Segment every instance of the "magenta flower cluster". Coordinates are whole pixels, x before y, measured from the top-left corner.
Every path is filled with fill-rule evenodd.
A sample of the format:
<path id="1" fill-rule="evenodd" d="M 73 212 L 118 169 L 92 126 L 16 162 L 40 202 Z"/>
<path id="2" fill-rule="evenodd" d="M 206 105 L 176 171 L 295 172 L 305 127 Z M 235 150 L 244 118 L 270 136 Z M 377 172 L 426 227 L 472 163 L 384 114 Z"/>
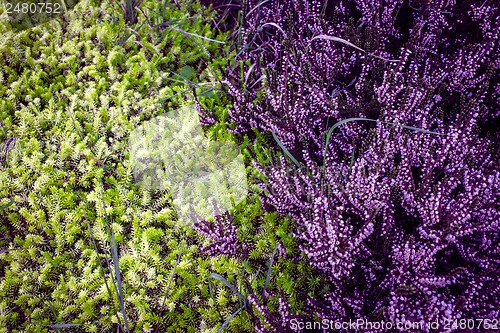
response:
<path id="1" fill-rule="evenodd" d="M 238 239 L 237 234 L 238 228 L 230 222 L 232 222 L 231 214 L 226 213 L 222 214 L 216 215 L 213 222 L 202 221 L 193 225 L 194 229 L 212 242 L 202 248 L 202 252 L 212 256 L 225 255 L 229 256 L 246 257 L 246 252 Z"/>
<path id="2" fill-rule="evenodd" d="M 234 105 L 229 115 L 236 134 L 250 134 L 254 128 L 263 133 L 272 132 L 301 166 L 296 166 L 283 154 L 275 164 L 255 164 L 268 181 L 262 185 L 264 206 L 293 218 L 297 225 L 294 235 L 311 264 L 328 277 L 332 287 L 324 299 L 308 299 L 307 306 L 317 317 L 337 321 L 363 319 L 372 320 L 426 322 L 500 317 L 500 233 L 499 149 L 500 87 L 500 3 L 492 0 L 473 1 L 349 0 L 326 1 L 308 0 L 285 0 L 265 1 L 247 0 L 241 14 L 244 18 L 237 53 L 244 67 L 230 70 L 225 83 Z M 349 121 L 335 128 L 327 141 L 327 132 L 335 123 L 350 118 L 365 118 L 379 121 Z M 283 332 L 291 329 L 284 324 L 290 317 L 287 306 L 280 303 Z M 253 298 L 258 309 L 273 323 L 281 321 Z"/>

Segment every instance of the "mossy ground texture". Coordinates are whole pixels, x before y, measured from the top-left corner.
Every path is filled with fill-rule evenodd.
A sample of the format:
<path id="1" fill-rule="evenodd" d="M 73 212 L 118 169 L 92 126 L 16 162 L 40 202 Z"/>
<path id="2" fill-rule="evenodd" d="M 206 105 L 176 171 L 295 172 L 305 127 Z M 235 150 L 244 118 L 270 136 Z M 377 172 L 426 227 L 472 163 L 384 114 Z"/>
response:
<path id="1" fill-rule="evenodd" d="M 128 135 L 139 125 L 170 110 L 193 104 L 195 93 L 200 107 L 210 110 L 219 120 L 216 125 L 205 127 L 207 138 L 237 141 L 245 156 L 249 177 L 258 176 L 250 163 L 249 140 L 232 136 L 227 130 L 225 120 L 229 103 L 222 92 L 197 83 L 211 81 L 214 85 L 222 78 L 219 69 L 230 65 L 231 55 L 225 45 L 212 40 L 225 41 L 227 33 L 215 33 L 208 23 L 215 13 L 191 1 L 178 6 L 150 0 L 142 4 L 148 19 L 168 18 L 168 28 L 152 30 L 153 22 L 132 27 L 126 24 L 117 6 L 106 2 L 101 4 L 84 0 L 62 17 L 32 28 L 16 32 L 3 25 L 0 37 L 0 142 L 10 142 L 12 146 L 3 145 L 0 184 L 0 332 L 46 332 L 53 331 L 90 332 L 156 332 L 216 332 L 225 320 L 240 307 L 241 299 L 226 285 L 209 276 L 215 272 L 244 294 L 280 286 L 291 297 L 295 312 L 301 308 L 295 287 L 308 281 L 307 265 L 296 267 L 288 261 L 275 259 L 271 283 L 265 282 L 270 256 L 279 239 L 287 243 L 291 256 L 294 243 L 288 230 L 288 222 L 271 213 L 264 213 L 255 192 L 232 211 L 232 224 L 238 226 L 238 237 L 248 256 L 240 260 L 226 256 L 208 256 L 201 250 L 211 243 L 191 227 L 179 225 L 168 191 L 147 190 L 135 185 L 128 155 Z M 253 332 L 250 313 L 242 311 L 223 329 L 233 332 Z M 270 298 L 270 307 L 276 307 L 277 298 Z"/>

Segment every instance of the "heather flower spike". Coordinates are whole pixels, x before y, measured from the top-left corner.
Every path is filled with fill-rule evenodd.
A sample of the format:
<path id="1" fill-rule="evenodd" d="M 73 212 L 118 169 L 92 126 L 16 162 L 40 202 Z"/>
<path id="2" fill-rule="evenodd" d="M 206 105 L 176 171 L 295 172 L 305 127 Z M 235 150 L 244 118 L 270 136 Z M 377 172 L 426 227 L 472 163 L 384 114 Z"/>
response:
<path id="1" fill-rule="evenodd" d="M 255 138 L 254 132 L 274 134 L 267 143 L 284 151 L 280 158 L 253 161 L 262 175 L 261 198 L 264 209 L 292 218 L 296 224 L 293 234 L 302 252 L 313 266 L 328 278 L 330 291 L 320 297 L 304 298 L 305 314 L 338 322 L 353 320 L 433 322 L 478 318 L 498 319 L 500 312 L 499 263 L 500 198 L 499 137 L 498 130 L 500 87 L 500 9 L 498 1 L 409 1 L 340 0 L 336 2 L 318 0 L 270 1 L 248 0 L 242 4 L 245 17 L 240 27 L 241 47 L 236 56 L 242 67 L 228 70 L 224 83 L 233 103 L 229 115 L 233 132 Z M 254 294 L 248 300 L 263 316 L 255 326 L 258 332 L 290 332 L 289 314 L 285 306 L 269 308 Z M 282 31 L 260 28 L 269 22 L 276 24 Z M 301 168 L 290 167 L 287 159 L 301 164 Z M 431 332 L 429 327 L 417 331 Z M 378 126 L 366 126 L 375 121 Z"/>

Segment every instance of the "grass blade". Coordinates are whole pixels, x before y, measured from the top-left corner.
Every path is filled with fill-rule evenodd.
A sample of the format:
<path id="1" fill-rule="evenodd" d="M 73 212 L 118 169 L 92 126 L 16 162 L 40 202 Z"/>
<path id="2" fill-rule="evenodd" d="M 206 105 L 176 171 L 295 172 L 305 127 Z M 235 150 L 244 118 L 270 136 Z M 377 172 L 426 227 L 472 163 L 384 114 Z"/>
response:
<path id="1" fill-rule="evenodd" d="M 266 291 L 270 280 L 272 269 L 274 258 L 275 255 L 277 250 L 277 248 L 276 246 L 272 253 L 268 269 L 264 286 L 263 293 L 263 298 Z"/>
<path id="2" fill-rule="evenodd" d="M 209 279 L 214 279 L 221 281 L 224 284 L 232 290 L 240 299 L 243 303 L 243 305 L 234 313 L 229 317 L 226 320 L 223 324 L 219 329 L 218 332 L 222 332 L 222 331 L 228 324 L 239 312 L 247 307 L 247 302 L 245 297 L 231 284 L 223 277 L 220 275 L 216 273 L 211 273 L 209 277 Z M 209 280 L 209 285 L 212 296 L 213 297 L 211 284 Z"/>
<path id="3" fill-rule="evenodd" d="M 309 45 L 313 40 L 319 39 L 328 40 L 342 43 L 365 53 L 367 53 L 366 51 L 346 40 L 338 37 L 325 35 L 319 35 L 314 37 L 309 41 Z M 369 53 L 370 56 L 389 62 L 399 62 L 399 60 L 393 60 L 385 58 Z"/>
<path id="4" fill-rule="evenodd" d="M 285 32 L 280 26 L 275 23 L 271 22 L 269 22 L 264 24 L 259 28 L 262 29 L 266 26 L 269 25 L 270 25 L 276 28 L 286 37 L 286 33 Z"/>
<path id="5" fill-rule="evenodd" d="M 255 66 L 255 63 L 253 63 L 249 68 L 245 74 L 244 83 L 247 84 L 249 77 L 252 71 Z"/>
<path id="6" fill-rule="evenodd" d="M 165 294 L 162 304 L 160 315 L 159 317 L 161 318 L 163 316 L 164 308 L 165 303 L 170 289 L 171 283 L 176 272 L 177 267 L 180 262 L 182 252 L 179 252 L 178 257 L 177 255 L 177 260 L 172 273 L 169 280 Z M 158 333 L 159 326 L 158 325 L 154 333 Z"/>
<path id="7" fill-rule="evenodd" d="M 284 152 L 293 162 L 295 164 L 299 167 L 300 167 L 300 164 L 293 156 L 283 144 L 279 139 L 273 131 L 272 134 L 275 140 Z"/>
<path id="8" fill-rule="evenodd" d="M 331 127 L 327 133 L 325 142 L 324 157 L 324 161 L 323 165 L 325 165 L 326 159 L 326 155 L 329 142 L 332 134 L 335 129 L 340 126 L 346 123 L 354 121 L 362 121 L 379 122 L 392 125 L 394 126 L 398 126 L 403 128 L 421 132 L 426 134 L 445 135 L 445 134 L 435 132 L 415 127 L 385 121 L 381 121 L 373 119 L 367 118 L 348 118 L 340 121 L 335 124 Z"/>
<path id="9" fill-rule="evenodd" d="M 56 330 L 64 328 L 68 328 L 81 326 L 83 324 L 52 324 L 48 325 L 36 324 L 37 325 L 47 327 Z"/>
<path id="10" fill-rule="evenodd" d="M 3 210 L 9 207 L 14 204 L 14 199 L 12 198 L 10 198 L 9 202 L 5 204 L 0 205 L 0 210 Z"/>
<path id="11" fill-rule="evenodd" d="M 221 333 L 226 326 L 228 325 L 231 320 L 235 318 L 238 313 L 246 307 L 244 306 L 242 306 L 232 314 L 226 320 L 218 330 L 217 333 Z"/>
<path id="12" fill-rule="evenodd" d="M 310 39 L 310 43 L 314 40 L 319 39 L 328 40 L 332 41 L 339 42 L 352 47 L 360 51 L 365 52 L 367 52 L 348 41 L 344 39 L 338 37 L 325 35 L 318 35 Z"/>
<path id="13" fill-rule="evenodd" d="M 51 302 L 47 302 L 49 305 L 52 313 L 53 313 L 55 320 L 57 320 L 57 316 L 58 317 L 55 309 Z M 58 332 L 59 332 L 59 328 L 51 327 L 54 329 Z M 60 324 L 55 324 L 58 325 Z"/>
<path id="14" fill-rule="evenodd" d="M 12 249 L 8 249 L 0 250 L 0 254 L 8 253 L 8 252 L 17 250 L 21 250 L 22 249 L 13 248 Z"/>
<path id="15" fill-rule="evenodd" d="M 8 160 L 9 152 L 13 150 L 17 145 L 18 140 L 14 137 L 13 137 L 4 141 L 0 146 L 0 152 L 2 156 L 4 157 L 0 158 L 0 163 L 7 162 L 8 162 Z"/>
<path id="16" fill-rule="evenodd" d="M 121 310 L 124 320 L 125 327 L 127 332 L 129 331 L 129 327 L 127 318 L 125 308 L 123 293 L 120 274 L 119 261 L 117 247 L 114 233 L 112 225 L 110 227 L 111 231 L 112 241 L 111 247 L 115 272 L 116 281 L 117 281 L 118 292 L 118 296 Z"/>
<path id="17" fill-rule="evenodd" d="M 353 150 L 351 155 L 351 159 L 349 169 L 349 175 L 350 175 L 354 162 L 354 160 L 355 150 Z"/>
<path id="18" fill-rule="evenodd" d="M 220 275 L 216 273 L 211 273 L 209 277 L 210 278 L 215 279 L 220 281 L 228 287 L 244 301 L 245 305 L 246 304 L 246 300 L 244 296 L 231 284 L 223 277 Z"/>
<path id="19" fill-rule="evenodd" d="M 254 7 L 247 13 L 246 12 L 245 18 L 249 18 L 247 17 L 254 11 L 264 4 L 268 2 L 270 0 L 266 0 L 264 1 L 263 1 L 258 4 Z"/>
<path id="20" fill-rule="evenodd" d="M 133 32 L 125 36 L 121 39 L 119 41 L 113 42 L 113 44 L 118 45 L 122 45 L 133 35 L 135 34 Z"/>
<path id="21" fill-rule="evenodd" d="M 213 293 L 213 289 L 211 280 L 208 280 L 209 288 L 209 290 L 211 298 L 215 300 Z"/>
<path id="22" fill-rule="evenodd" d="M 102 274 L 106 289 L 108 293 L 109 298 L 112 303 L 114 313 L 118 320 L 119 325 L 121 328 L 121 322 L 118 315 L 114 302 L 114 298 L 110 288 L 109 287 L 103 265 L 100 258 L 99 257 L 99 253 L 95 239 L 85 210 L 84 209 L 85 218 L 89 232 L 94 248 L 95 252 L 96 252 L 99 265 L 101 274 Z"/>
<path id="23" fill-rule="evenodd" d="M 395 123 L 387 122 L 384 121 L 383 123 L 390 124 L 395 126 L 399 126 L 403 128 L 412 130 L 417 131 L 428 134 L 443 135 L 445 135 L 444 134 L 431 131 L 415 127 L 411 126 L 404 125 Z"/>
<path id="24" fill-rule="evenodd" d="M 186 94 L 186 93 L 191 91 L 191 89 L 189 88 L 182 91 L 180 91 L 168 97 L 160 99 L 154 103 L 162 103 L 166 102 L 175 97 L 181 95 Z M 167 78 L 167 79 L 172 80 L 171 78 Z"/>
<path id="25" fill-rule="evenodd" d="M 349 119 L 345 119 L 338 122 L 331 127 L 327 133 L 325 143 L 324 157 L 326 160 L 326 153 L 331 136 L 334 130 L 341 125 L 348 122 L 354 121 L 367 120 L 366 118 L 347 118 Z M 369 121 L 372 121 L 372 119 L 369 119 Z"/>
<path id="26" fill-rule="evenodd" d="M 170 29 L 183 33 L 181 34 L 185 34 L 200 38 L 205 40 L 221 44 L 226 44 L 224 43 L 226 42 L 217 40 L 202 36 L 193 33 L 187 32 L 178 28 L 173 27 Z"/>

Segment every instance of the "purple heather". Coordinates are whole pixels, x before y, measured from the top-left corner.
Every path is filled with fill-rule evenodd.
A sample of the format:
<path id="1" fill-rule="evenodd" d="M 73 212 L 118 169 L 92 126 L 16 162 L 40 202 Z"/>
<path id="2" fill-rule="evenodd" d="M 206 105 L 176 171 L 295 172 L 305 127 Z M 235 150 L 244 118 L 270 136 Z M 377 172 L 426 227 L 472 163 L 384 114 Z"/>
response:
<path id="1" fill-rule="evenodd" d="M 280 0 L 264 2 L 248 0 L 245 8 L 238 59 L 244 62 L 244 80 L 238 70 L 229 70 L 225 84 L 234 104 L 229 116 L 236 134 L 251 134 L 253 129 L 274 134 L 302 165 L 298 168 L 281 156 L 275 164 L 254 163 L 267 180 L 261 184 L 263 206 L 293 218 L 297 225 L 294 235 L 311 264 L 329 278 L 332 291 L 322 299 L 307 299 L 307 308 L 319 317 L 335 320 L 378 319 L 388 321 L 421 321 L 425 322 L 477 318 L 494 319 L 500 316 L 499 251 L 500 210 L 498 132 L 500 89 L 500 4 L 495 1 L 464 1 L 342 0 L 331 2 L 299 0 Z M 285 323 L 290 313 L 280 302 L 279 313 L 272 313 L 255 298 L 249 298 L 270 326 Z M 352 117 L 375 119 L 380 122 L 348 122 L 333 130 L 324 156 L 327 130 L 341 120 Z M 398 124 L 438 133 L 431 134 L 394 125 Z M 348 42 L 340 42 L 314 36 L 333 36 Z M 391 63 L 376 57 L 398 60 Z"/>

